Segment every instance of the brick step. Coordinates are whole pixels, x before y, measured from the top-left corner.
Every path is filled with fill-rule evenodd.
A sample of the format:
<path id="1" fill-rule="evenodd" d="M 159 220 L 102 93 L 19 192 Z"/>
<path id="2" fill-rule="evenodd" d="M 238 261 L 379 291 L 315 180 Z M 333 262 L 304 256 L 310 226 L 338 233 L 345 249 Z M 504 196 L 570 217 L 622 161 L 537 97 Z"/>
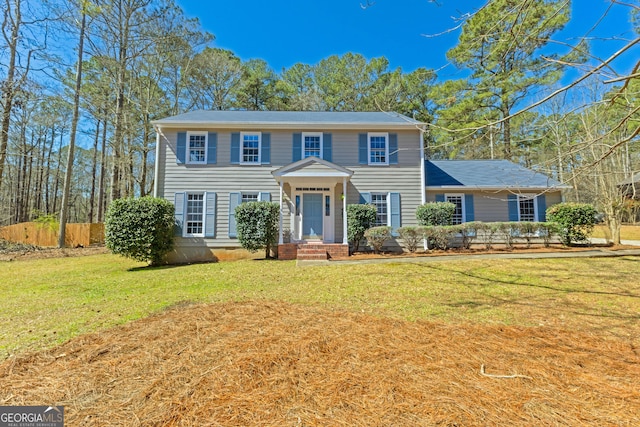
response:
<path id="1" fill-rule="evenodd" d="M 302 253 L 298 252 L 297 256 L 297 260 L 323 260 L 323 261 L 328 259 L 327 256 L 326 252 L 324 253 Z"/>

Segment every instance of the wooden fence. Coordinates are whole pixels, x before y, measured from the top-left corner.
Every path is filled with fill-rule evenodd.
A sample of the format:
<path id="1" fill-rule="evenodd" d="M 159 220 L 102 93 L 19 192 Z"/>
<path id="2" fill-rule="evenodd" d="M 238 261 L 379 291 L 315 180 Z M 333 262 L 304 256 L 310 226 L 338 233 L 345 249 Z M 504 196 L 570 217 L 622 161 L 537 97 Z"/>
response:
<path id="1" fill-rule="evenodd" d="M 29 244 L 46 247 L 47 246 L 54 247 L 58 245 L 58 230 L 57 226 L 32 222 L 26 222 L 3 227 L 0 228 L 0 238 L 11 242 Z M 69 223 L 66 225 L 65 238 L 65 247 L 85 247 L 95 244 L 104 244 L 104 224 L 100 223 Z"/>

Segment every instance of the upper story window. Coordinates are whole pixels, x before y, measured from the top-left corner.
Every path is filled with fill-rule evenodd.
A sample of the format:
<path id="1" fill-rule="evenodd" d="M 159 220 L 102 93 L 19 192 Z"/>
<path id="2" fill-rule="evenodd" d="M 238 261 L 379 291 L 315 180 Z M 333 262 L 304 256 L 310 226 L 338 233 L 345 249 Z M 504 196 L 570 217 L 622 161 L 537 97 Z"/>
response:
<path id="1" fill-rule="evenodd" d="M 205 164 L 207 160 L 206 158 L 207 146 L 207 132 L 187 132 L 187 141 L 188 145 L 187 150 L 188 155 L 187 158 L 187 163 L 194 164 Z"/>
<path id="2" fill-rule="evenodd" d="M 368 133 L 368 153 L 369 165 L 389 165 L 389 141 L 388 133 Z"/>
<path id="3" fill-rule="evenodd" d="M 446 201 L 454 204 L 456 207 L 452 220 L 452 224 L 455 225 L 461 224 L 465 221 L 464 214 L 464 196 L 457 194 L 448 194 L 444 197 Z"/>
<path id="4" fill-rule="evenodd" d="M 377 210 L 376 222 L 375 222 L 374 226 L 385 226 L 389 225 L 388 220 L 388 210 L 387 193 L 371 193 L 371 204 L 375 206 Z"/>
<path id="5" fill-rule="evenodd" d="M 535 195 L 518 195 L 518 201 L 519 221 L 536 221 L 536 210 Z"/>
<path id="6" fill-rule="evenodd" d="M 322 158 L 322 147 L 323 143 L 322 138 L 322 133 L 303 133 L 302 136 L 302 158 L 305 158 L 313 156 L 320 158 Z"/>
<path id="7" fill-rule="evenodd" d="M 261 132 L 241 132 L 240 137 L 241 146 L 240 149 L 240 163 L 247 164 L 259 164 L 261 161 Z"/>

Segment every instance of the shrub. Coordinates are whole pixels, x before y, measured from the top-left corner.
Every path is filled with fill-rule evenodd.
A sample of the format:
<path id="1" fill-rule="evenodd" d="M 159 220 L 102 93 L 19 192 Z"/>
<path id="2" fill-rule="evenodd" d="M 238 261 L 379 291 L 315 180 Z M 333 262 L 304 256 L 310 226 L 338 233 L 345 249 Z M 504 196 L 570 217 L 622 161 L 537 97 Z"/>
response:
<path id="1" fill-rule="evenodd" d="M 540 236 L 543 240 L 545 247 L 549 247 L 551 240 L 554 236 L 558 234 L 559 230 L 559 225 L 554 222 L 539 222 L 538 225 L 538 231 Z"/>
<path id="2" fill-rule="evenodd" d="M 513 247 L 514 238 L 519 235 L 519 222 L 501 222 L 497 224 L 496 222 L 498 231 L 502 236 L 504 240 L 505 245 L 507 249 L 512 249 Z"/>
<path id="3" fill-rule="evenodd" d="M 477 232 L 482 234 L 482 237 L 486 250 L 492 249 L 496 237 L 500 232 L 500 223 L 494 222 L 489 223 L 475 222 L 475 225 Z"/>
<path id="4" fill-rule="evenodd" d="M 379 226 L 377 227 L 373 227 L 366 230 L 364 235 L 369 245 L 373 248 L 375 253 L 379 253 L 381 251 L 384 244 L 391 236 L 391 227 L 387 226 Z"/>
<path id="5" fill-rule="evenodd" d="M 424 226 L 425 233 L 425 237 L 429 240 L 430 245 L 438 249 L 447 250 L 449 247 L 449 243 L 451 238 L 457 231 L 454 226 Z"/>
<path id="6" fill-rule="evenodd" d="M 271 249 L 276 244 L 278 236 L 279 214 L 279 204 L 272 202 L 265 201 L 244 203 L 237 206 L 235 210 L 237 237 L 243 248 L 251 252 L 255 252 L 261 249 L 265 249 L 265 258 L 270 258 Z"/>
<path id="7" fill-rule="evenodd" d="M 462 247 L 465 249 L 469 249 L 473 240 L 477 237 L 479 226 L 483 223 L 477 222 L 467 222 L 453 227 L 457 230 L 457 233 L 461 235 L 462 241 Z"/>
<path id="8" fill-rule="evenodd" d="M 375 206 L 368 204 L 352 204 L 347 206 L 347 236 L 348 240 L 352 245 L 354 252 L 358 251 L 360 242 L 364 237 L 365 231 L 371 227 L 375 223 L 377 215 L 377 210 Z"/>
<path id="9" fill-rule="evenodd" d="M 403 241 L 405 246 L 408 251 L 412 253 L 416 251 L 419 244 L 424 239 L 423 235 L 424 231 L 422 227 L 413 227 L 409 226 L 407 227 L 402 227 L 398 228 L 399 235 Z"/>
<path id="10" fill-rule="evenodd" d="M 151 266 L 161 264 L 167 252 L 172 251 L 175 222 L 173 204 L 164 199 L 149 197 L 135 198 L 113 200 L 105 215 L 105 240 L 106 246 L 112 253 L 124 256 L 138 261 L 149 262 Z"/>
<path id="11" fill-rule="evenodd" d="M 416 211 L 416 215 L 419 225 L 426 226 L 444 226 L 451 225 L 453 220 L 453 216 L 455 212 L 456 206 L 455 204 L 448 202 L 430 202 L 419 206 Z"/>
<path id="12" fill-rule="evenodd" d="M 554 205 L 547 209 L 546 214 L 549 221 L 559 224 L 559 232 L 560 238 L 563 244 L 568 246 L 575 242 L 586 242 L 594 227 L 597 210 L 590 204 L 568 203 L 565 202 Z"/>
<path id="13" fill-rule="evenodd" d="M 539 226 L 537 222 L 525 221 L 518 223 L 518 236 L 523 238 L 526 242 L 526 247 L 530 249 L 532 239 L 538 235 L 539 235 Z"/>

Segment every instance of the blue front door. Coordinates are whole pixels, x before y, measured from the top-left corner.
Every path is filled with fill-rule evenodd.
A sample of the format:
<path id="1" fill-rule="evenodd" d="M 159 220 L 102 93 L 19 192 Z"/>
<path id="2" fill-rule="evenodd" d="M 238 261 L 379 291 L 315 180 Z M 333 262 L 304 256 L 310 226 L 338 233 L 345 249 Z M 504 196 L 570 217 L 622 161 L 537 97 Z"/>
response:
<path id="1" fill-rule="evenodd" d="M 323 199 L 322 194 L 306 193 L 303 196 L 303 220 L 302 218 L 303 239 L 322 239 L 323 233 L 323 205 L 322 201 Z"/>

